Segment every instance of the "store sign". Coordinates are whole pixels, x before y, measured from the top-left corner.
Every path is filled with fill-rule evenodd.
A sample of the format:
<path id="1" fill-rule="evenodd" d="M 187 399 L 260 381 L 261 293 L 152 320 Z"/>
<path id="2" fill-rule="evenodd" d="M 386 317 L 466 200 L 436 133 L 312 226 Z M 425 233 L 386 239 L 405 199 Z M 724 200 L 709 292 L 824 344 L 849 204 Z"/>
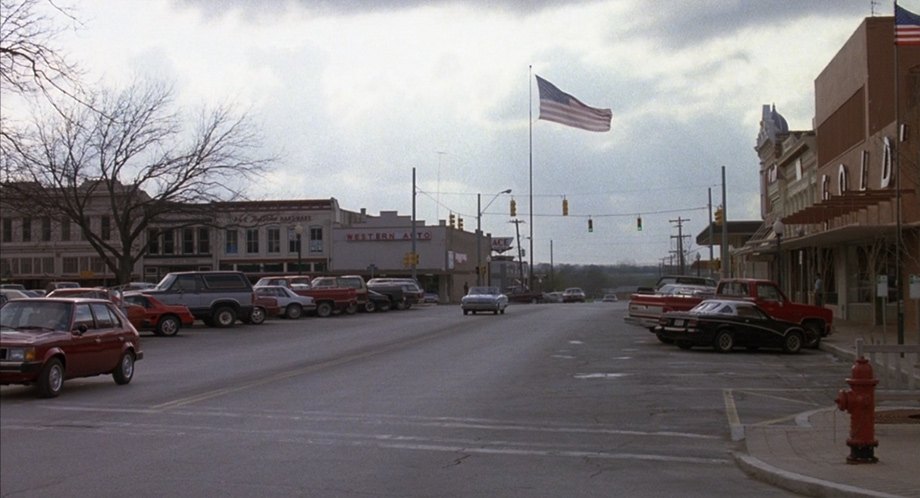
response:
<path id="1" fill-rule="evenodd" d="M 299 214 L 279 214 L 275 213 L 259 214 L 248 214 L 232 215 L 229 218 L 231 224 L 236 224 L 246 226 L 257 226 L 282 224 L 304 222 L 308 222 L 312 221 L 312 216 Z"/>
<path id="2" fill-rule="evenodd" d="M 494 237 L 491 239 L 492 243 L 492 251 L 502 253 L 511 249 L 512 247 L 513 237 Z"/>
<path id="3" fill-rule="evenodd" d="M 367 242 L 390 241 L 412 241 L 412 233 L 408 231 L 363 231 L 361 232 L 346 232 L 345 237 L 347 242 Z M 421 231 L 416 233 L 416 240 L 421 241 L 430 241 L 432 238 L 432 233 L 429 231 Z"/>

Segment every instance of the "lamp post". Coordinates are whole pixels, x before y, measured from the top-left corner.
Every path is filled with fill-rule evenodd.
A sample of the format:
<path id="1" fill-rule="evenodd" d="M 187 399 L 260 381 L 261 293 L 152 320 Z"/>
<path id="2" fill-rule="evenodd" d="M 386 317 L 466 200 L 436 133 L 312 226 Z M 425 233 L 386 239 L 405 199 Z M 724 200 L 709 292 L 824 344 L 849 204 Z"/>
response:
<path id="1" fill-rule="evenodd" d="M 477 194 L 477 228 L 476 232 L 477 248 L 477 286 L 482 286 L 482 265 L 481 242 L 482 235 L 481 228 L 481 218 L 483 213 L 497 198 L 500 194 L 510 194 L 513 189 L 506 189 L 495 194 L 486 206 L 485 208 L 481 208 L 481 193 Z"/>
<path id="2" fill-rule="evenodd" d="M 782 238 L 784 234 L 784 224 L 778 217 L 773 224 L 773 230 L 776 236 L 777 262 L 777 283 L 780 289 L 783 289 L 782 282 L 782 268 L 781 245 Z"/>
<path id="3" fill-rule="evenodd" d="M 294 226 L 294 231 L 296 235 L 297 245 L 298 267 L 298 275 L 302 275 L 302 236 L 304 232 L 303 226 L 299 224 Z"/>

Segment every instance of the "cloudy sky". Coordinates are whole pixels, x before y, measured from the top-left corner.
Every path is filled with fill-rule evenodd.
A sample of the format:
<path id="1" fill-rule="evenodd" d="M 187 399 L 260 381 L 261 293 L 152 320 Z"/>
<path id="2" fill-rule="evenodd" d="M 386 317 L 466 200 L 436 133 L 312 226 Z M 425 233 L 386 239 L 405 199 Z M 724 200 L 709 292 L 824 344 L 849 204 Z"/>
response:
<path id="1" fill-rule="evenodd" d="M 892 2 L 864 0 L 513 1 L 352 0 L 348 1 L 84 0 L 70 3 L 81 24 L 58 38 L 67 55 L 86 72 L 86 79 L 117 87 L 141 76 L 172 83 L 184 107 L 231 103 L 250 115 L 264 132 L 266 153 L 280 157 L 266 177 L 247 191 L 252 199 L 311 199 L 335 197 L 344 209 L 412 213 L 412 168 L 418 178 L 417 217 L 431 224 L 453 212 L 464 218 L 466 230 L 475 230 L 478 192 L 484 206 L 501 190 L 512 188 L 524 237 L 534 232 L 534 262 L 554 262 L 584 264 L 657 263 L 675 248 L 679 217 L 689 245 L 708 222 L 708 190 L 712 188 L 713 204 L 721 204 L 721 166 L 726 166 L 729 219 L 759 219 L 758 160 L 753 148 L 763 104 L 774 104 L 793 129 L 812 129 L 815 78 L 866 16 L 892 14 Z M 612 131 L 598 134 L 540 120 L 535 73 L 589 105 L 613 110 Z M 508 196 L 502 195 L 482 215 L 482 228 L 496 236 L 513 236 Z M 920 13 L 920 0 L 902 0 L 901 6 Z M 533 191 L 533 227 L 529 208 L 531 151 Z M 569 201 L 570 216 L 560 216 L 563 196 Z M 587 232 L 587 218 L 593 218 L 594 233 Z M 643 231 L 636 231 L 636 217 L 643 219 Z"/>

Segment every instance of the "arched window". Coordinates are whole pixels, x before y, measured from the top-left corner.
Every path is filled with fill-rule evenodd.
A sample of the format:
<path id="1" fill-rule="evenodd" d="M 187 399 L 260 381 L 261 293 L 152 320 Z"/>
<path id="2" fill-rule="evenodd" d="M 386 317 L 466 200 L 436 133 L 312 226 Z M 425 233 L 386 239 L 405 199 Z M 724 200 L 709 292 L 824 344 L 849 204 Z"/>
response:
<path id="1" fill-rule="evenodd" d="M 892 167 L 892 158 L 891 143 L 889 137 L 885 136 L 883 140 L 882 162 L 881 169 L 880 188 L 887 188 L 890 184 L 893 172 Z"/>
<path id="2" fill-rule="evenodd" d="M 840 164 L 838 168 L 838 195 L 842 195 L 849 189 L 848 180 L 848 171 L 846 165 Z"/>

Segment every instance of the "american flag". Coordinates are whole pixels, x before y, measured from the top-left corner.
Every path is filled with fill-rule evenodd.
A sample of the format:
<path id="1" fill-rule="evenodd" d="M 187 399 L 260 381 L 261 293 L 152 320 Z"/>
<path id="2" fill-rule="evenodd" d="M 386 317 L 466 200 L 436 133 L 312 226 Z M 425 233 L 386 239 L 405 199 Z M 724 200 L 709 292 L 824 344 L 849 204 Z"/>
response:
<path id="1" fill-rule="evenodd" d="M 895 4 L 895 45 L 920 45 L 920 15 L 915 14 Z"/>
<path id="2" fill-rule="evenodd" d="M 609 131 L 611 127 L 612 110 L 608 109 L 600 109 L 589 107 L 574 97 L 560 90 L 555 86 L 536 75 L 539 90 L 540 106 L 540 119 L 551 121 L 565 125 L 590 131 L 601 132 Z"/>

